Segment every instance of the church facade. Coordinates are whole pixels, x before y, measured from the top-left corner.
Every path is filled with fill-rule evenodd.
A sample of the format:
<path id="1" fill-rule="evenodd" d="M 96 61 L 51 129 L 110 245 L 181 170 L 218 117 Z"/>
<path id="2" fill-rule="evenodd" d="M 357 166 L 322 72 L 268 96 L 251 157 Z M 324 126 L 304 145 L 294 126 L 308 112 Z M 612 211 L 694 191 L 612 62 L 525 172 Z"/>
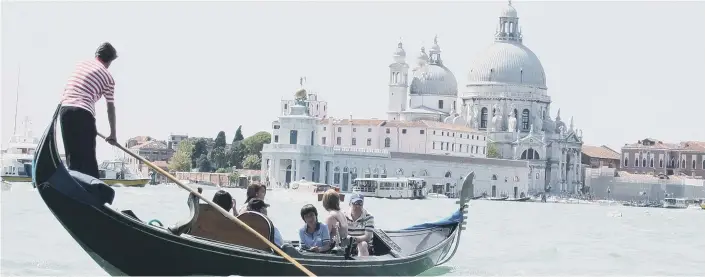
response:
<path id="1" fill-rule="evenodd" d="M 345 192 L 356 177 L 423 177 L 438 192 L 450 193 L 462 182 L 460 178 L 472 170 L 476 172 L 476 194 L 486 193 L 492 196 L 506 195 L 510 197 L 541 192 L 545 190 L 575 192 L 582 187 L 581 162 L 582 133 L 575 128 L 571 118 L 569 126 L 563 123 L 558 109 L 555 119 L 551 118 L 551 99 L 547 92 L 545 72 L 538 58 L 523 42 L 516 10 L 509 3 L 500 14 L 494 43 L 478 56 L 472 64 L 466 86 L 460 89 L 452 71 L 444 66 L 437 37 L 430 49 L 421 48 L 411 66 L 407 63 L 406 52 L 401 42 L 393 54 L 394 62 L 390 66 L 387 119 L 335 119 L 327 116 L 328 103 L 319 100 L 316 94 L 300 89 L 293 100 L 282 100 L 280 118 L 273 123 L 272 143 L 265 146 L 262 152 L 262 178 L 272 184 L 285 184 L 301 178 L 340 186 Z M 496 157 L 487 158 L 490 146 L 496 151 Z"/>

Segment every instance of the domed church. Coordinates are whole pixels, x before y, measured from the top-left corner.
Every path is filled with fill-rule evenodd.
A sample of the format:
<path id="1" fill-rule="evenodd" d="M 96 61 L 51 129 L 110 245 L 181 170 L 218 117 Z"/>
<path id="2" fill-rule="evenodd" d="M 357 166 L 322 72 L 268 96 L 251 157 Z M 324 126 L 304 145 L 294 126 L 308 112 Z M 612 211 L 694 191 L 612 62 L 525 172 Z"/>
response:
<path id="1" fill-rule="evenodd" d="M 545 71 L 537 55 L 524 44 L 518 14 L 510 1 L 499 16 L 493 43 L 482 52 L 472 61 L 466 85 L 459 91 L 457 79 L 451 70 L 444 66 L 438 39 L 434 38 L 432 47 L 427 51 L 423 46 L 413 59 L 410 77 L 406 54 L 401 42 L 393 54 L 394 62 L 390 66 L 388 119 L 396 121 L 412 121 L 429 120 L 467 127 L 485 132 L 489 142 L 495 144 L 500 159 L 527 160 L 530 168 L 529 178 L 531 187 L 549 189 L 555 192 L 565 191 L 574 192 L 582 187 L 583 181 L 581 161 L 582 131 L 575 129 L 572 117 L 568 125 L 562 121 L 560 109 L 556 112 L 555 120 L 551 118 L 551 98 L 548 94 Z"/>
<path id="2" fill-rule="evenodd" d="M 281 99 L 280 116 L 272 124 L 272 142 L 263 146 L 261 179 L 274 186 L 285 186 L 297 180 L 307 180 L 338 186 L 343 191 L 353 191 L 357 178 L 421 178 L 431 186 L 431 192 L 456 197 L 463 177 L 470 171 L 475 172 L 475 195 L 518 198 L 544 192 L 575 192 L 582 187 L 581 153 L 582 137 L 572 124 L 566 126 L 557 111 L 555 121 L 550 118 L 551 99 L 548 94 L 544 69 L 536 54 L 524 45 L 517 12 L 510 2 L 499 16 L 494 42 L 473 60 L 464 87 L 459 87 L 456 76 L 444 63 L 441 46 L 435 37 L 430 48 L 421 48 L 407 64 L 407 53 L 401 42 L 394 51 L 389 77 L 387 119 L 332 118 L 328 116 L 328 105 L 314 91 L 304 88 L 303 77 L 294 99 Z"/>

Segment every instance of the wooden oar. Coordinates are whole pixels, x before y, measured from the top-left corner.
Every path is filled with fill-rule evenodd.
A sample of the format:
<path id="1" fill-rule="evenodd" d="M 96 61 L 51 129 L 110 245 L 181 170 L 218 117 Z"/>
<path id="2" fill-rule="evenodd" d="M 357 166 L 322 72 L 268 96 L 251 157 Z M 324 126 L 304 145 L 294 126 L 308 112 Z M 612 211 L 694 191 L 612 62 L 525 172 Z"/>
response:
<path id="1" fill-rule="evenodd" d="M 139 160 L 154 170 L 165 176 L 182 188 L 197 196 L 226 217 L 230 219 L 265 243 L 276 252 L 290 262 L 300 270 L 309 276 L 314 277 L 317 276 L 294 259 L 284 252 L 277 246 L 268 239 L 263 236 L 233 215 L 225 210 L 220 206 L 209 200 L 192 188 L 182 183 L 175 177 L 147 160 L 127 149 L 118 143 L 116 147 L 133 157 Z M 104 139 L 107 137 L 99 133 L 98 136 Z"/>

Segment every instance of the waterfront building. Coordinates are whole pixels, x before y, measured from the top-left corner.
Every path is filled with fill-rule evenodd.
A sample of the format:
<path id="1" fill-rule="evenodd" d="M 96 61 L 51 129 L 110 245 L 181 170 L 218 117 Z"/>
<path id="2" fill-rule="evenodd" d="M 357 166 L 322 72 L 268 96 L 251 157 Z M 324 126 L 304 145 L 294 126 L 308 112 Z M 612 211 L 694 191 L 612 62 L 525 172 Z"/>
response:
<path id="1" fill-rule="evenodd" d="M 171 133 L 167 141 L 167 147 L 175 151 L 178 149 L 178 144 L 182 141 L 186 140 L 189 138 L 188 135 L 183 135 L 175 134 Z"/>
<path id="2" fill-rule="evenodd" d="M 175 151 L 172 149 L 167 147 L 167 143 L 164 141 L 158 140 L 148 137 L 141 136 L 127 140 L 126 146 L 129 150 L 150 161 L 168 161 L 173 155 Z M 140 143 L 135 144 L 134 141 L 138 141 Z M 130 157 L 130 160 L 135 159 Z M 143 140 L 138 140 L 141 138 Z"/>
<path id="3" fill-rule="evenodd" d="M 670 143 L 651 138 L 646 138 L 631 144 L 625 144 L 622 148 L 622 168 L 625 172 L 656 175 L 658 174 L 669 175 L 683 175 L 695 177 L 705 178 L 705 142 L 693 141 L 686 141 L 678 143 Z"/>
<path id="4" fill-rule="evenodd" d="M 617 200 L 660 200 L 666 197 L 695 198 L 705 198 L 705 142 L 691 141 L 686 141 L 678 143 L 670 143 L 651 138 L 646 138 L 631 144 L 625 144 L 620 153 L 620 165 L 616 168 L 599 167 L 599 168 L 586 168 L 586 184 L 597 198 L 609 198 Z"/>
<path id="5" fill-rule="evenodd" d="M 428 52 L 423 47 L 418 51 L 413 69 L 406 63 L 406 51 L 400 41 L 392 57 L 394 62 L 390 66 L 387 119 L 337 119 L 328 117 L 328 105 L 315 94 L 302 88 L 297 92 L 294 100 L 282 100 L 280 118 L 273 122 L 272 143 L 264 146 L 262 153 L 262 179 L 272 184 L 283 185 L 302 178 L 341 186 L 342 191 L 348 190 L 352 180 L 358 177 L 422 177 L 435 186 L 440 186 L 447 192 L 453 192 L 465 174 L 471 170 L 477 172 L 476 193 L 513 196 L 515 192 L 534 193 L 546 190 L 575 192 L 582 186 L 581 165 L 582 134 L 574 125 L 571 117 L 570 126 L 562 121 L 559 110 L 554 121 L 550 116 L 551 99 L 547 92 L 545 72 L 537 56 L 524 45 L 516 9 L 510 4 L 501 11 L 493 43 L 473 61 L 466 86 L 461 90 L 452 71 L 443 64 L 442 53 L 437 37 Z M 495 147 L 499 158 L 487 158 L 489 146 Z"/>
<path id="6" fill-rule="evenodd" d="M 604 145 L 598 146 L 582 145 L 582 165 L 592 168 L 598 168 L 602 167 L 613 168 L 618 168 L 620 164 L 620 153 Z"/>
<path id="7" fill-rule="evenodd" d="M 138 145 L 142 144 L 146 142 L 155 140 L 155 139 L 149 136 L 137 136 L 135 137 L 129 138 L 126 142 L 124 146 L 128 149 Z"/>

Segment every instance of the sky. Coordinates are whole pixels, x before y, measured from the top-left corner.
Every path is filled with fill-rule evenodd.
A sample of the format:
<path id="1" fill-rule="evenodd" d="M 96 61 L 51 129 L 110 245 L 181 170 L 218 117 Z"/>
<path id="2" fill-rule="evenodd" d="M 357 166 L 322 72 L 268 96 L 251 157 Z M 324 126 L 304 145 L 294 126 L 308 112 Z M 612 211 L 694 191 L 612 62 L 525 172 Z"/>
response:
<path id="1" fill-rule="evenodd" d="M 16 94 L 19 90 L 18 119 L 30 117 L 34 134 L 43 133 L 59 101 L 63 88 L 76 62 L 93 57 L 96 47 L 106 40 L 116 47 L 119 57 L 110 68 L 116 82 L 117 137 L 122 142 L 133 136 L 146 135 L 165 140 L 170 133 L 212 137 L 222 130 L 230 141 L 240 124 L 245 136 L 270 129 L 279 114 L 279 100 L 292 97 L 299 86 L 299 77 L 306 76 L 308 87 L 329 103 L 329 115 L 338 118 L 386 118 L 389 65 L 398 42 L 402 40 L 409 65 L 422 45 L 429 49 L 437 34 L 444 63 L 458 79 L 460 93 L 464 92 L 469 69 L 480 53 L 492 44 L 499 15 L 507 1 L 461 2 L 135 2 L 110 1 L 30 2 L 2 1 L 2 85 L 1 138 L 4 147 L 13 132 Z M 705 141 L 705 122 L 703 118 L 705 93 L 705 2 L 554 2 L 512 1 L 517 10 L 525 44 L 539 57 L 545 70 L 553 118 L 559 109 L 566 123 L 572 115 L 577 129 L 583 130 L 585 144 L 609 146 L 617 150 L 625 144 L 649 137 L 671 142 L 690 140 Z M 98 130 L 109 133 L 105 101 L 101 100 L 96 106 Z M 113 147 L 98 141 L 98 159 L 111 159 L 117 152 Z"/>

